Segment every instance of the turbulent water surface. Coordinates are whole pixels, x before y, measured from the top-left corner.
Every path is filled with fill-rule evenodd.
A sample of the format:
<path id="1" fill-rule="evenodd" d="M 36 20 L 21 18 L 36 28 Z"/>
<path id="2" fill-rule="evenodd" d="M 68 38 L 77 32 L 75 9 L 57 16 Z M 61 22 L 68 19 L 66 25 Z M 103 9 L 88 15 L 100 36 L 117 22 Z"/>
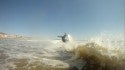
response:
<path id="1" fill-rule="evenodd" d="M 122 40 L 113 40 L 107 39 L 103 41 L 99 38 L 97 39 L 93 39 L 90 41 L 84 41 L 68 43 L 63 43 L 59 40 L 28 40 L 10 39 L 1 39 L 0 42 L 0 70 L 125 70 L 125 48 L 124 41 Z"/>

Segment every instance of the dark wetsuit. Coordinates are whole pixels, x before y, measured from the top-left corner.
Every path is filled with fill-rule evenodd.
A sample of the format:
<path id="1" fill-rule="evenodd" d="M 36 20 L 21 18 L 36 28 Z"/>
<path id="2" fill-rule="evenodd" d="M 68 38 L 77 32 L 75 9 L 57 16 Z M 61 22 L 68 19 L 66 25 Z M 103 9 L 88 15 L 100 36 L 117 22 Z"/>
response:
<path id="1" fill-rule="evenodd" d="M 63 37 L 62 35 L 62 40 L 63 42 L 67 42 L 66 35 L 67 37 L 66 33 Z"/>
<path id="2" fill-rule="evenodd" d="M 69 40 L 66 39 L 67 35 L 66 33 L 64 36 L 59 36 L 57 37 L 61 37 L 63 42 L 67 42 Z"/>

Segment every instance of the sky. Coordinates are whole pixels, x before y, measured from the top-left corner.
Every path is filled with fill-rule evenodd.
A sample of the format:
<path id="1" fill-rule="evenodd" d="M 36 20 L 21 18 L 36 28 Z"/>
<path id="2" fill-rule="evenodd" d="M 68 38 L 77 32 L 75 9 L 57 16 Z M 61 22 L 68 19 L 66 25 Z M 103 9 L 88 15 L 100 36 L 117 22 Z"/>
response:
<path id="1" fill-rule="evenodd" d="M 0 32 L 3 32 L 13 34 L 20 34 L 30 36 L 38 36 L 51 38 L 52 37 L 56 37 L 57 35 L 61 35 L 65 33 L 68 33 L 74 36 L 79 38 L 90 37 L 99 33 L 105 32 L 114 33 L 119 33 L 123 34 L 124 32 L 125 24 L 124 26 L 125 20 L 125 0 L 0 0 Z"/>

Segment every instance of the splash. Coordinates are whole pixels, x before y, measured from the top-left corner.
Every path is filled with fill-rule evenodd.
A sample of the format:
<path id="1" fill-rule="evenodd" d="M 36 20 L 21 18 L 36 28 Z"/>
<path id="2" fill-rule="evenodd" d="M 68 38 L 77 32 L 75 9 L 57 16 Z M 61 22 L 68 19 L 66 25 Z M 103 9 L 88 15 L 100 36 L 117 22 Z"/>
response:
<path id="1" fill-rule="evenodd" d="M 83 61 L 87 63 L 80 69 L 83 70 L 123 70 L 125 69 L 124 65 L 125 67 L 125 48 L 124 41 L 120 39 L 116 39 L 112 38 L 113 37 L 108 35 L 104 34 L 106 35 L 101 35 L 93 38 L 86 43 L 81 44 L 77 44 L 77 48 L 76 48 L 72 50 L 74 55 L 73 56 L 74 59 L 72 60 L 80 59 L 85 60 Z"/>

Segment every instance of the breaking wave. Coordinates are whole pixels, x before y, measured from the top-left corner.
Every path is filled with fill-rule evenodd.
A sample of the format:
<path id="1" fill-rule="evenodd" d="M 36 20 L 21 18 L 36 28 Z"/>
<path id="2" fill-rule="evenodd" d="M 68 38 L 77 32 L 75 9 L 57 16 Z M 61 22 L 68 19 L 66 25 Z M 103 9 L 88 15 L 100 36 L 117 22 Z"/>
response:
<path id="1" fill-rule="evenodd" d="M 0 40 L 0 69 L 3 70 L 125 70 L 125 49 L 124 45 L 125 46 L 123 37 L 117 37 L 111 38 L 114 36 L 110 35 L 104 34 L 91 38 L 90 40 L 84 41 L 73 41 L 73 40 L 70 42 L 64 43 L 59 40 L 26 40 L 8 39 L 4 39 Z"/>

